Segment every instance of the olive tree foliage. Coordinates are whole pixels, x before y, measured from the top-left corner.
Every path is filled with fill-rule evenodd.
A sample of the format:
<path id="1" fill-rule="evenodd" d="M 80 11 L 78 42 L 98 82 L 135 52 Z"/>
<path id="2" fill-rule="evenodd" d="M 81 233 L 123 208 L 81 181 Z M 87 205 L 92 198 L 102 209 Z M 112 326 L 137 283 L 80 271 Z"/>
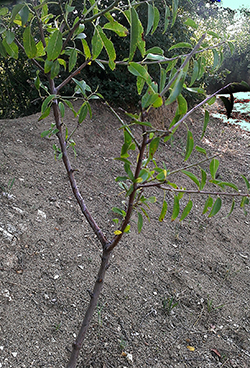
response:
<path id="1" fill-rule="evenodd" d="M 237 185 L 216 178 L 219 162 L 216 157 L 208 157 L 205 149 L 194 145 L 193 135 L 185 120 L 197 107 L 205 106 L 203 136 L 210 118 L 206 106 L 214 102 L 216 93 L 203 99 L 201 103 L 189 110 L 187 102 L 183 96 L 184 89 L 194 93 L 205 93 L 199 86 L 199 81 L 206 72 L 206 52 L 217 47 L 217 42 L 210 46 L 206 40 L 220 37 L 210 31 L 189 42 L 173 43 L 169 50 L 174 50 L 174 56 L 165 55 L 158 45 L 147 49 L 145 37 L 153 34 L 158 27 L 159 19 L 159 10 L 152 1 L 106 1 L 84 0 L 81 9 L 76 10 L 73 0 L 64 1 L 34 0 L 16 4 L 12 9 L 5 7 L 0 8 L 0 32 L 1 36 L 0 49 L 6 58 L 18 59 L 21 50 L 37 69 L 34 84 L 43 100 L 41 110 L 40 121 L 52 113 L 54 117 L 54 122 L 49 129 L 42 133 L 42 137 L 56 135 L 58 143 L 53 145 L 55 156 L 63 161 L 73 193 L 79 206 L 89 225 L 96 235 L 102 248 L 101 263 L 80 330 L 74 343 L 67 368 L 76 367 L 77 359 L 102 288 L 111 253 L 124 236 L 130 232 L 130 222 L 132 213 L 137 214 L 137 227 L 140 234 L 143 224 L 143 218 L 149 218 L 148 209 L 157 198 L 144 194 L 152 188 L 157 188 L 165 194 L 158 220 L 163 221 L 168 209 L 166 193 L 172 193 L 172 221 L 178 218 L 182 221 L 190 212 L 193 205 L 191 194 L 199 194 L 204 201 L 203 213 L 211 217 L 217 214 L 221 207 L 223 195 L 232 198 L 231 214 L 234 207 L 234 198 L 240 197 L 242 209 L 248 202 L 250 184 L 243 175 L 243 181 L 246 186 L 246 193 L 239 192 Z M 93 91 L 81 76 L 82 71 L 93 62 L 102 69 L 108 68 L 112 71 L 120 66 L 136 77 L 137 92 L 140 97 L 140 111 L 133 113 L 127 113 L 130 123 L 125 123 L 123 117 L 110 108 L 120 122 L 124 138 L 120 156 L 116 158 L 124 169 L 124 173 L 117 177 L 116 182 L 123 189 L 125 206 L 114 207 L 116 229 L 110 240 L 105 236 L 100 224 L 96 223 L 79 190 L 68 152 L 71 149 L 75 150 L 74 134 L 88 115 L 92 118 L 91 99 L 102 99 L 101 91 Z M 196 164 L 185 164 L 177 170 L 172 171 L 168 164 L 158 162 L 155 155 L 161 141 L 168 142 L 182 123 L 187 127 L 186 151 L 184 161 L 188 160 L 194 148 L 202 157 Z M 149 110 L 165 105 L 170 105 L 177 102 L 176 115 L 165 130 L 160 130 L 154 127 L 154 122 L 147 119 Z M 165 11 L 163 33 L 173 30 L 178 14 L 178 0 L 174 0 L 169 6 L 162 0 Z M 121 60 L 117 60 L 115 47 L 111 40 L 112 32 L 120 37 L 121 43 L 125 39 L 129 39 L 126 57 Z M 177 173 L 186 177 L 188 186 L 191 181 L 197 189 L 184 188 L 170 179 L 172 175 Z M 74 129 L 70 132 L 64 117 L 66 109 L 70 109 L 78 121 Z M 144 7 L 147 3 L 147 22 L 144 28 L 138 14 L 140 5 Z M 65 97 L 62 92 L 70 82 L 75 84 L 74 95 Z M 201 162 L 207 162 L 208 170 L 200 169 L 199 177 L 192 172 L 193 167 L 198 167 Z M 150 65 L 158 66 L 158 81 L 152 79 L 149 70 Z M 191 29 L 198 30 L 198 26 L 191 18 L 185 18 L 185 24 Z M 76 112 L 72 101 L 77 98 L 82 101 L 80 109 Z M 181 201 L 183 196 L 188 196 L 187 204 L 183 209 Z M 63 69 L 67 75 L 62 82 L 59 77 Z M 83 62 L 76 68 L 78 57 L 83 58 Z M 47 86 L 41 82 L 43 78 L 47 78 Z M 205 188 L 209 183 L 213 184 L 212 188 Z M 219 40 L 218 47 L 226 40 Z M 131 155 L 131 151 L 137 151 L 137 155 Z M 123 23 L 118 21 L 123 16 Z M 134 135 L 135 128 L 139 134 Z M 57 13 L 53 10 L 58 6 Z M 214 63 L 218 62 L 215 55 Z"/>

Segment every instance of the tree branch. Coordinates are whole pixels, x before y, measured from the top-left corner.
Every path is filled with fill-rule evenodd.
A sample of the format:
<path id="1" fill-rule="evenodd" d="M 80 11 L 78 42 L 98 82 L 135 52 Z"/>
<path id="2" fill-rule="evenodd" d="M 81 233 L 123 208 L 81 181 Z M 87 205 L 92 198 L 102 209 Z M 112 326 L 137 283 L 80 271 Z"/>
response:
<path id="1" fill-rule="evenodd" d="M 201 102 L 190 110 L 175 124 L 169 129 L 168 133 L 172 133 L 176 127 L 177 127 L 191 114 L 198 108 L 201 106 L 213 97 L 218 94 L 223 90 L 231 85 L 233 83 L 229 83 L 224 87 L 221 88 L 215 92 L 211 95 L 206 98 Z"/>
<path id="2" fill-rule="evenodd" d="M 71 166 L 67 151 L 67 145 L 63 136 L 61 120 L 60 119 L 60 113 L 58 103 L 59 102 L 55 99 L 53 103 L 53 111 L 57 129 L 59 130 L 57 134 L 62 154 L 62 158 L 68 175 L 72 190 L 77 201 L 80 207 L 83 214 L 99 240 L 104 248 L 107 245 L 108 241 L 90 213 L 81 195 L 76 182 L 74 175 L 74 171 Z M 56 89 L 54 83 L 54 81 L 50 79 L 49 81 L 50 85 L 50 89 L 52 94 L 56 94 Z"/>
<path id="3" fill-rule="evenodd" d="M 172 84 L 177 78 L 180 72 L 187 64 L 191 58 L 195 53 L 200 46 L 204 39 L 205 39 L 206 35 L 206 34 L 207 33 L 203 34 L 198 42 L 190 53 L 189 53 L 184 61 L 173 77 L 164 88 L 160 94 L 160 96 L 164 96 L 165 94 Z"/>
<path id="4" fill-rule="evenodd" d="M 75 75 L 79 74 L 84 67 L 86 67 L 86 66 L 91 60 L 92 59 L 88 59 L 82 64 L 70 75 L 55 89 L 56 91 L 56 93 L 68 83 L 69 83 L 69 82 Z"/>

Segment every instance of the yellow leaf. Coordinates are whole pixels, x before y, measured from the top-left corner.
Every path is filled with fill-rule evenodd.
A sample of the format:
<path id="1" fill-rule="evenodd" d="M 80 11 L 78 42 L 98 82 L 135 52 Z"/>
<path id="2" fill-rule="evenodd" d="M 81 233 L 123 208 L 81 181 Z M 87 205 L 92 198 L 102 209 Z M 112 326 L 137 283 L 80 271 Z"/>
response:
<path id="1" fill-rule="evenodd" d="M 114 231 L 115 236 L 116 235 L 119 235 L 123 233 L 119 230 L 118 230 Z"/>
<path id="2" fill-rule="evenodd" d="M 191 351 L 195 351 L 195 348 L 191 346 L 188 345 L 187 348 L 188 349 Z"/>

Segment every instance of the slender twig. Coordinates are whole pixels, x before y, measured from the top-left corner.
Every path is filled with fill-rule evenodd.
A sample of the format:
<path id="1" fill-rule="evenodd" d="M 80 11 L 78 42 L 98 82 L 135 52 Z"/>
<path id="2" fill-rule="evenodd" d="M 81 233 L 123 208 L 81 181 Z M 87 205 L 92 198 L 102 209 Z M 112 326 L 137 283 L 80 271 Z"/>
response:
<path id="1" fill-rule="evenodd" d="M 165 57 L 164 60 L 157 60 L 153 61 L 145 60 L 145 59 L 141 61 L 135 62 L 138 64 L 145 65 L 162 64 L 179 59 L 185 57 L 186 57 L 190 54 L 184 54 L 180 55 L 170 58 Z M 219 43 L 213 46 L 212 46 L 198 50 L 192 54 L 194 55 L 216 48 L 226 43 L 226 41 L 223 41 Z M 129 62 L 127 61 L 118 61 L 118 60 L 114 62 L 117 65 L 129 65 Z M 110 60 L 95 59 L 103 64 L 108 64 Z"/>
<path id="2" fill-rule="evenodd" d="M 107 101 L 105 101 L 106 106 L 108 106 L 108 107 L 111 111 L 117 118 L 120 122 L 126 131 L 131 137 L 132 139 L 135 143 L 138 149 L 140 149 L 140 145 L 139 143 L 132 133 L 127 127 L 127 126 L 123 121 L 121 118 L 113 108 L 109 105 Z"/>
<path id="3" fill-rule="evenodd" d="M 190 110 L 175 124 L 169 129 L 169 133 L 172 133 L 175 129 L 176 128 L 191 114 L 197 109 L 212 98 L 231 85 L 233 83 L 230 83 L 225 86 L 221 88 L 215 92 L 211 95 L 207 97 L 201 102 Z"/>
<path id="4" fill-rule="evenodd" d="M 129 223 L 133 210 L 135 197 L 138 187 L 138 183 L 137 185 L 136 180 L 139 176 L 139 175 L 142 165 L 143 158 L 147 143 L 147 134 L 143 134 L 143 140 L 141 146 L 136 168 L 134 178 L 133 190 L 129 197 L 128 205 L 126 215 L 123 221 L 120 229 L 121 233 L 121 234 L 115 236 L 107 246 L 108 251 L 112 251 L 117 244 L 118 244 L 121 239 L 123 235 L 123 233 Z M 143 130 L 146 127 L 142 127 Z"/>
<path id="5" fill-rule="evenodd" d="M 58 86 L 56 88 L 56 93 L 68 83 L 69 83 L 70 80 L 75 76 L 80 73 L 83 68 L 87 66 L 86 65 L 92 60 L 90 59 L 88 59 L 82 64 L 72 73 Z"/>
<path id="6" fill-rule="evenodd" d="M 167 191 L 177 193 L 195 194 L 204 195 L 224 196 L 237 197 L 250 197 L 250 193 L 242 193 L 238 192 L 234 193 L 226 192 L 204 191 L 202 190 L 184 189 L 170 187 L 166 187 L 161 183 L 148 183 L 144 184 L 139 184 L 137 188 L 137 189 L 142 188 L 148 188 L 153 187 L 161 189 Z"/>
<path id="7" fill-rule="evenodd" d="M 89 224 L 100 241 L 104 249 L 108 241 L 90 213 L 81 195 L 76 182 L 74 175 L 74 171 L 71 165 L 67 152 L 67 144 L 63 136 L 62 128 L 62 124 L 60 118 L 60 113 L 58 103 L 59 102 L 55 99 L 53 103 L 53 110 L 56 126 L 58 130 L 57 136 L 59 141 L 62 154 L 62 158 L 65 166 L 74 195 L 80 207 L 83 214 L 87 220 Z M 54 80 L 49 79 L 51 93 L 56 95 L 56 90 Z"/>
<path id="8" fill-rule="evenodd" d="M 185 167 L 178 169 L 175 170 L 168 173 L 168 176 L 179 172 L 183 170 L 186 170 L 192 167 L 197 166 L 211 159 L 220 155 L 219 153 L 216 154 L 210 157 L 206 157 L 206 158 L 200 161 L 193 164 L 191 164 Z"/>
<path id="9" fill-rule="evenodd" d="M 162 96 L 166 95 L 165 94 L 168 90 L 172 84 L 177 78 L 179 74 L 184 68 L 187 64 L 191 58 L 195 53 L 198 49 L 205 38 L 206 37 L 206 33 L 204 34 L 203 34 L 198 42 L 193 49 L 187 56 L 182 64 L 173 77 L 164 88 L 160 94 Z"/>

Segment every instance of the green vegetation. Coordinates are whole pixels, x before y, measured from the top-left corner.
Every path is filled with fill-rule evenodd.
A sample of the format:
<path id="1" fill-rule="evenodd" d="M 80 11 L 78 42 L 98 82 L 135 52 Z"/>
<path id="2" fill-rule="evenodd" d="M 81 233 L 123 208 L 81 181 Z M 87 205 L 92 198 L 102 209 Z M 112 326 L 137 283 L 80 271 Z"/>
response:
<path id="1" fill-rule="evenodd" d="M 228 42 L 228 37 L 211 31 L 203 33 L 203 23 L 200 30 L 198 23 L 189 17 L 183 6 L 178 9 L 178 0 L 174 0 L 168 6 L 165 2 L 125 1 L 101 2 L 93 0 L 85 1 L 81 4 L 72 0 L 62 1 L 35 0 L 25 3 L 19 3 L 12 7 L 4 7 L 0 9 L 1 38 L 0 49 L 5 60 L 15 60 L 31 67 L 30 71 L 35 77 L 33 82 L 42 103 L 40 121 L 53 113 L 54 120 L 50 128 L 42 133 L 42 137 L 54 135 L 58 140 L 53 145 L 55 159 L 62 159 L 76 201 L 99 242 L 102 253 L 100 266 L 93 289 L 89 291 L 90 299 L 79 333 L 73 345 L 67 368 L 75 368 L 86 333 L 96 308 L 100 324 L 103 305 L 98 303 L 112 251 L 130 231 L 132 214 L 137 218 L 137 231 L 141 232 L 145 218 L 150 219 L 148 209 L 158 199 L 149 193 L 152 188 L 163 193 L 162 207 L 159 216 L 159 222 L 163 221 L 168 210 L 168 199 L 166 193 L 170 193 L 171 213 L 171 221 L 179 220 L 183 221 L 191 212 L 193 205 L 192 194 L 199 195 L 204 202 L 203 213 L 211 217 L 216 215 L 221 209 L 223 196 L 233 199 L 229 215 L 233 211 L 235 203 L 234 198 L 240 198 L 242 210 L 249 202 L 249 193 L 250 185 L 246 177 L 242 177 L 246 191 L 240 191 L 236 185 L 216 177 L 220 161 L 214 156 L 209 158 L 205 148 L 195 144 L 192 132 L 187 122 L 187 117 L 199 107 L 205 107 L 202 138 L 206 133 L 209 117 L 206 107 L 214 102 L 216 93 L 206 98 L 204 87 L 204 80 L 206 73 L 219 67 L 222 61 L 222 49 Z M 122 189 L 125 198 L 112 209 L 117 217 L 113 220 L 117 227 L 109 240 L 87 207 L 78 186 L 68 152 L 72 149 L 76 156 L 74 135 L 88 115 L 92 117 L 91 102 L 94 98 L 104 100 L 121 124 L 121 131 L 124 138 L 119 157 L 114 158 L 121 164 L 121 174 L 114 180 Z M 105 100 L 102 89 L 112 95 L 112 91 L 102 85 L 97 89 L 90 72 L 91 67 L 113 76 L 116 70 L 131 78 L 129 85 L 134 81 L 136 94 L 140 109 L 125 113 L 130 122 L 128 124 Z M 183 163 L 178 167 L 171 170 L 171 163 L 157 161 L 157 151 L 162 143 L 169 144 L 176 131 L 182 123 L 186 128 L 186 144 Z M 149 116 L 150 111 L 165 105 L 172 105 L 175 111 L 173 119 L 166 120 L 166 126 L 159 130 Z M 64 118 L 66 109 L 70 109 L 77 122 L 71 132 Z M 187 94 L 202 95 L 202 102 L 190 108 L 186 98 Z M 177 305 L 172 298 L 164 302 L 163 306 L 168 313 Z M 186 164 L 195 149 L 200 158 L 196 163 Z M 158 28 L 162 37 L 168 37 L 167 51 L 160 38 L 156 37 Z M 117 76 L 117 87 L 114 83 L 114 91 L 126 90 Z M 72 101 L 77 99 L 81 101 L 81 107 L 76 111 Z M 179 176 L 187 178 L 185 187 L 178 183 Z M 178 38 L 179 24 L 184 25 Z M 165 12 L 163 17 L 159 10 L 163 6 Z M 201 163 L 207 166 L 206 170 L 200 167 Z M 106 303 L 104 309 L 113 307 Z M 155 38 L 150 42 L 151 36 Z"/>

